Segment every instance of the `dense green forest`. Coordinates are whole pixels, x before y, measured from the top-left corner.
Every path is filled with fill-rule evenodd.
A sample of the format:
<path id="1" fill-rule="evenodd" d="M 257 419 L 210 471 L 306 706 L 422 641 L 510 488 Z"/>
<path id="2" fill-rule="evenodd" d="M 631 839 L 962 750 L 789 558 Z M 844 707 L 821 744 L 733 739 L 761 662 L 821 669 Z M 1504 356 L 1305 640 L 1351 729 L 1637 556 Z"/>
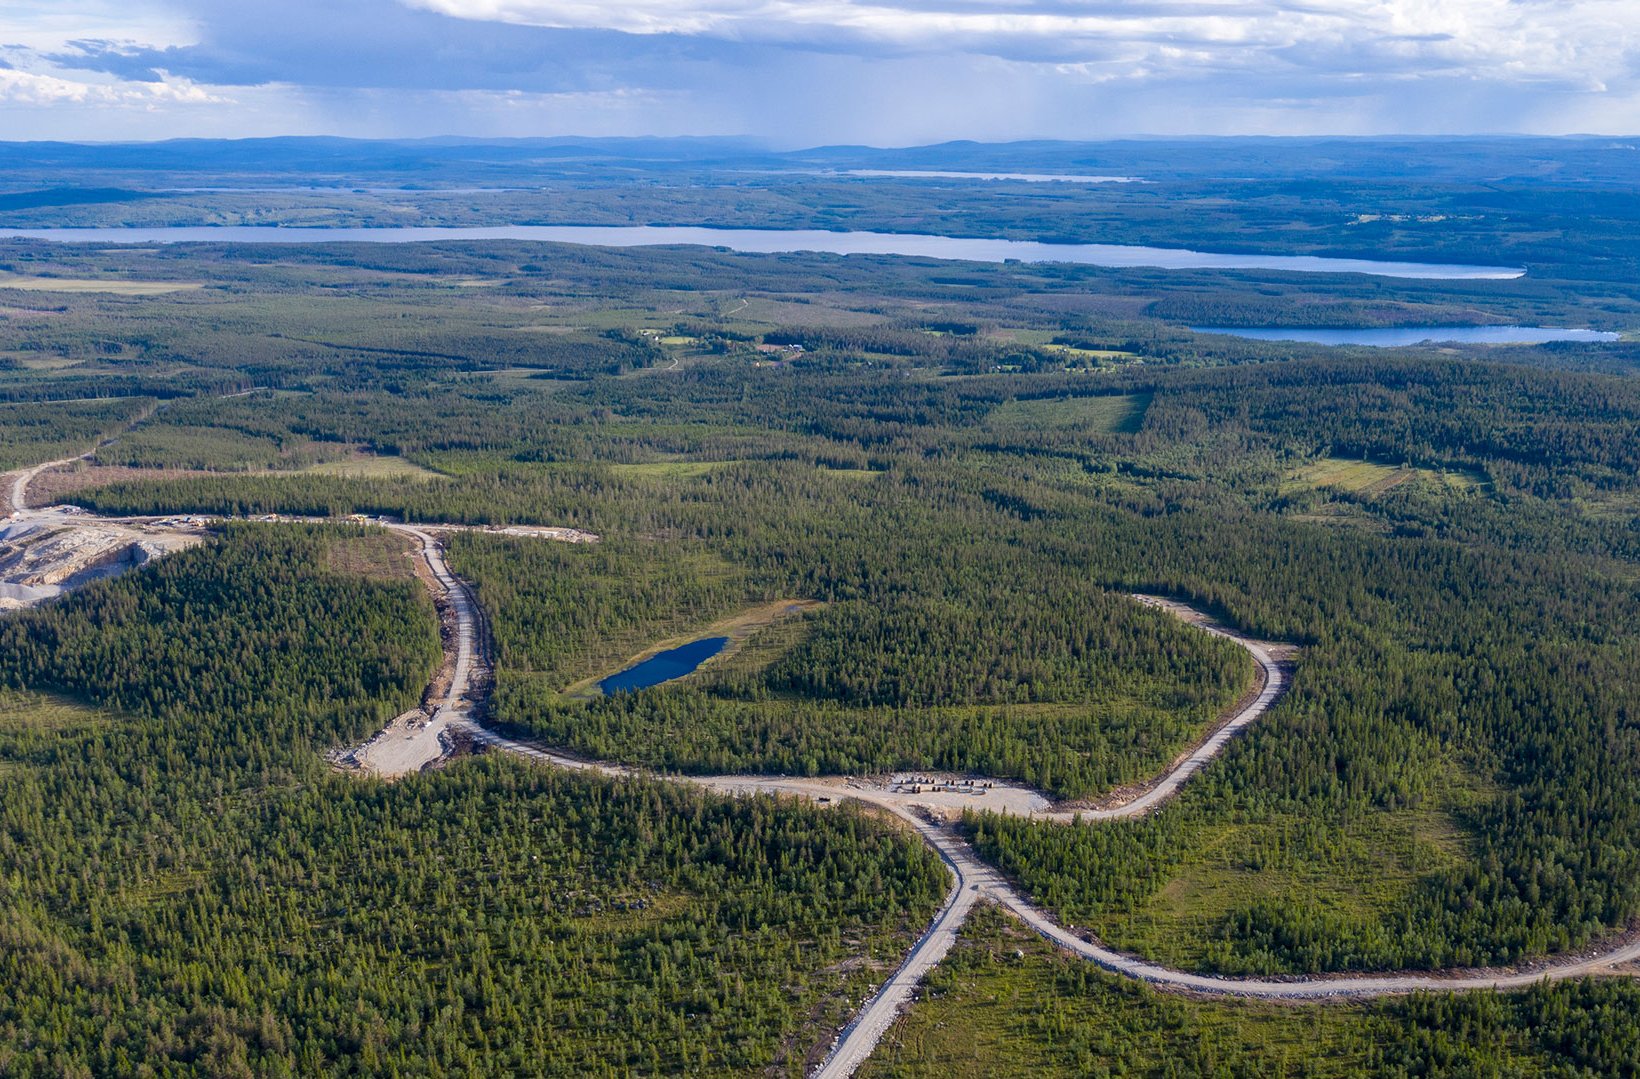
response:
<path id="1" fill-rule="evenodd" d="M 577 392 L 621 444 L 648 444 L 654 465 L 566 464 L 454 452 L 416 455 L 458 479 L 369 482 L 328 477 L 135 481 L 84 496 L 97 509 L 371 510 L 423 519 L 524 520 L 581 525 L 612 537 L 596 560 L 661 558 L 665 571 L 627 573 L 592 564 L 586 591 L 574 589 L 580 551 L 523 554 L 518 544 L 458 541 L 454 555 L 495 609 L 501 650 L 500 720 L 580 751 L 695 771 L 747 766 L 805 772 L 921 765 L 986 770 L 1080 797 L 1147 773 L 1243 685 L 1245 663 L 1107 593 L 1141 589 L 1191 598 L 1259 635 L 1308 647 L 1291 698 L 1168 813 L 1134 826 L 1083 834 L 1009 822 L 977 826 L 980 845 L 1053 906 L 1135 948 L 1164 948 L 1176 962 L 1238 970 L 1431 966 L 1498 961 L 1577 946 L 1635 915 L 1632 772 L 1636 605 L 1632 579 L 1614 562 L 1633 542 L 1573 502 L 1500 487 L 1428 497 L 1441 516 L 1416 519 L 1419 503 L 1403 492 L 1382 517 L 1366 502 L 1332 528 L 1287 511 L 1282 478 L 1317 454 L 1357 448 L 1323 438 L 1341 407 L 1335 393 L 1279 395 L 1289 413 L 1311 401 L 1302 444 L 1250 408 L 1216 421 L 1204 383 L 1234 390 L 1256 376 L 1286 387 L 1289 367 L 1143 375 L 1144 418 L 1134 433 L 1097 433 L 1103 411 L 1075 424 L 991 420 L 1022 400 L 1003 393 L 1008 377 L 953 381 L 764 370 L 757 380 L 732 370 L 595 382 Z M 1453 773 L 1477 804 L 1440 808 L 1457 847 L 1441 856 L 1381 851 L 1402 886 L 1338 905 L 1321 884 L 1225 893 L 1203 911 L 1154 911 L 1170 875 L 1212 855 L 1227 798 L 1262 829 L 1250 865 L 1351 861 L 1351 836 L 1371 814 L 1411 811 L 1451 793 Z M 648 642 L 621 624 L 648 610 L 656 641 L 749 602 L 782 594 L 828 603 L 763 671 L 584 706 L 555 700 L 570 682 L 599 673 Z M 1605 460 L 1621 448 L 1628 389 L 1613 377 L 1510 367 L 1497 376 L 1520 383 L 1497 429 L 1575 440 L 1581 456 L 1519 455 L 1557 476 L 1552 492 L 1587 474 L 1611 497 L 1633 495 Z M 1382 369 L 1340 368 L 1363 383 L 1431 385 L 1427 404 L 1409 393 L 1408 418 L 1484 423 L 1444 403 L 1488 369 L 1454 366 L 1417 376 L 1392 357 Z M 791 449 L 703 469 L 665 468 L 666 460 L 749 427 L 753 413 Z M 1523 504 L 1503 541 L 1456 543 L 1443 517 L 1508 497 Z M 1443 459 L 1484 472 L 1509 461 L 1504 449 L 1467 445 L 1460 430 Z M 604 622 L 624 640 L 588 646 L 545 631 Z M 1572 421 L 1542 401 L 1609 382 Z M 1540 503 L 1561 523 L 1520 543 Z M 1570 507 L 1584 555 L 1559 548 Z M 1615 822 L 1591 845 L 1588 817 Z M 1096 857 L 1105 846 L 1154 856 Z"/>
<path id="2" fill-rule="evenodd" d="M 539 1070 L 556 1073 L 796 1070 L 856 982 L 832 968 L 845 957 L 893 957 L 945 888 L 937 862 L 915 842 L 858 816 L 556 774 L 499 759 L 468 762 L 392 785 L 331 773 L 321 751 L 361 738 L 418 696 L 435 652 L 429 604 L 412 581 L 370 582 L 324 570 L 326 547 L 351 542 L 345 530 L 234 528 L 221 541 L 4 623 L 0 744 L 0 857 L 3 861 L 0 1070 L 10 1074 L 316 1074 L 384 1070 Z"/>
<path id="3" fill-rule="evenodd" d="M 429 523 L 576 525 L 601 537 L 579 545 L 475 531 L 449 534 L 450 563 L 473 584 L 494 628 L 498 684 L 485 721 L 577 754 L 683 772 L 826 774 L 949 768 L 1085 799 L 1154 774 L 1251 685 L 1245 653 L 1129 599 L 1137 591 L 1184 598 L 1252 635 L 1302 646 L 1290 694 L 1160 813 L 1092 829 L 975 815 L 962 823 L 977 848 L 1055 914 L 1119 946 L 1189 969 L 1276 973 L 1508 963 L 1578 949 L 1632 927 L 1640 911 L 1640 498 L 1634 344 L 1482 349 L 1342 349 L 1195 335 L 1187 323 L 1631 325 L 1634 287 L 1619 262 L 1542 265 L 1521 282 L 1448 282 L 572 248 L 521 244 L 91 250 L 5 240 L 0 268 L 32 284 L 0 293 L 0 442 L 9 468 L 95 449 L 92 460 L 48 477 L 53 495 L 108 513 L 376 514 Z M 0 1072 L 316 1073 L 370 1070 L 798 1073 L 925 922 L 947 885 L 937 859 L 906 835 L 854 811 L 719 800 L 662 783 L 591 780 L 482 756 L 389 784 L 331 772 L 323 754 L 361 739 L 418 698 L 437 651 L 432 607 L 406 575 L 367 580 L 342 572 L 382 538 L 347 526 L 227 525 L 209 545 L 0 623 L 0 987 Z M 1619 1074 L 1634 1067 L 1636 998 L 1627 985 L 1569 985 L 1502 998 L 1419 998 L 1364 1008 L 1256 1010 L 1155 995 L 1024 945 L 1005 924 L 985 918 L 932 984 L 933 1021 L 979 1034 L 935 1035 L 917 1010 L 881 1070 L 1152 1074 L 1415 1074 Z M 680 682 L 613 697 L 568 692 L 643 653 L 779 599 L 815 601 Z M 1461 234 L 1423 252 L 1445 258 L 1472 251 Z M 1524 226 L 1509 250 L 1549 257 Z M 899 184 L 872 211 L 917 201 Z M 131 282 L 195 287 L 135 294 Z"/>
<path id="4" fill-rule="evenodd" d="M 154 401 L 140 398 L 112 398 L 46 403 L 0 403 L 0 468 L 19 468 L 84 452 L 88 446 L 122 430 L 153 409 Z"/>
<path id="5" fill-rule="evenodd" d="M 474 534 L 457 535 L 451 546 L 454 567 L 473 581 L 495 627 L 500 675 L 495 714 L 503 725 L 592 756 L 691 771 L 762 770 L 815 775 L 911 768 L 948 768 L 1022 780 L 1070 797 L 1086 797 L 1155 772 L 1251 681 L 1251 666 L 1237 647 L 1188 629 L 1066 570 L 1073 562 L 1025 554 L 1023 528 L 1015 546 L 971 537 L 968 517 L 948 515 L 906 543 L 869 523 L 917 512 L 903 492 L 889 489 L 830 525 L 842 534 L 806 542 L 793 532 L 759 534 L 734 571 L 714 566 L 703 544 L 605 542 L 593 547 L 546 545 Z M 581 679 L 606 672 L 650 640 L 634 636 L 635 625 L 663 637 L 699 627 L 741 604 L 786 594 L 821 600 L 826 605 L 787 633 L 769 628 L 774 648 L 758 648 L 700 683 L 583 702 L 561 698 L 560 690 Z"/>

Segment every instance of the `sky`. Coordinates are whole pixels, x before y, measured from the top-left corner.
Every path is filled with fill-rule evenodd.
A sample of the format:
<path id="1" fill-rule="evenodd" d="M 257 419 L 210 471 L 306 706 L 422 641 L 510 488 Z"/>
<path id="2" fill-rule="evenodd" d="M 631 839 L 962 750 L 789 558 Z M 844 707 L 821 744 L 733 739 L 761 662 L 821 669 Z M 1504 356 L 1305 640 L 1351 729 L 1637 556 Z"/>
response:
<path id="1" fill-rule="evenodd" d="M 1640 133 L 1640 0 L 0 0 L 0 139 L 114 140 L 312 134 L 366 137 L 612 135 L 752 135 L 785 148 L 833 143 L 911 145 L 951 139 L 1100 138 L 1126 135 Z"/>

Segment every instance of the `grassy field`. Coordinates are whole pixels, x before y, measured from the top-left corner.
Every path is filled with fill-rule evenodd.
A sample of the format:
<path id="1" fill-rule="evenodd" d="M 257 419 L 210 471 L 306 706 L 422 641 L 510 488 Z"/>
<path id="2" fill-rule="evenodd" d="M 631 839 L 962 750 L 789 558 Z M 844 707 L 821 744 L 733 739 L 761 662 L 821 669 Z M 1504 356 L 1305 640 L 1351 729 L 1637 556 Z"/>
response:
<path id="1" fill-rule="evenodd" d="M 1131 434 L 1139 429 L 1150 401 L 1150 394 L 1121 395 L 1011 401 L 992 409 L 987 421 L 992 428 L 1003 430 L 1060 430 L 1075 429 L 1100 434 Z"/>
<path id="2" fill-rule="evenodd" d="M 848 309 L 848 297 L 822 297 L 820 302 L 793 302 L 776 298 L 747 297 L 743 307 L 738 299 L 725 305 L 725 314 L 749 324 L 783 326 L 806 326 L 844 328 L 878 325 L 888 321 L 881 313 Z"/>
<path id="3" fill-rule="evenodd" d="M 400 478 L 438 479 L 443 478 L 440 474 L 401 457 L 359 454 L 336 460 L 321 462 L 308 467 L 302 471 L 317 474 L 371 479 Z"/>
<path id="4" fill-rule="evenodd" d="M 0 736 L 26 732 L 55 732 L 82 731 L 110 725 L 116 721 L 110 713 L 60 696 L 31 692 L 0 690 Z"/>
<path id="5" fill-rule="evenodd" d="M 849 468 L 831 467 L 823 464 L 819 466 L 826 474 L 837 477 L 858 480 L 869 480 L 885 475 L 883 470 L 867 468 Z"/>
<path id="6" fill-rule="evenodd" d="M 1331 489 L 1368 495 L 1381 494 L 1416 478 L 1456 493 L 1466 493 L 1480 489 L 1487 482 L 1480 474 L 1467 470 L 1436 470 L 1393 466 L 1365 460 L 1353 460 L 1325 457 L 1290 475 L 1285 485 L 1289 489 Z"/>
<path id="7" fill-rule="evenodd" d="M 654 478 L 688 478 L 701 476 L 740 463 L 734 460 L 718 461 L 669 461 L 613 464 L 608 467 L 618 475 Z"/>
<path id="8" fill-rule="evenodd" d="M 1191 862 L 1135 912 L 1101 919 L 1101 933 L 1168 964 L 1199 965 L 1204 960 L 1229 967 L 1230 946 L 1222 940 L 1203 948 L 1202 937 L 1220 937 L 1219 928 L 1234 913 L 1263 902 L 1316 910 L 1341 921 L 1374 921 L 1404 899 L 1422 873 L 1462 863 L 1466 837 L 1452 816 L 1438 810 L 1404 810 L 1373 815 L 1359 826 L 1334 832 L 1293 816 L 1255 823 L 1228 824 L 1200 836 Z"/>
<path id="9" fill-rule="evenodd" d="M 26 291 L 74 293 L 100 293 L 126 296 L 145 297 L 202 289 L 203 283 L 120 280 L 116 279 L 32 277 L 30 276 L 0 276 L 0 290 L 8 289 Z"/>
<path id="10" fill-rule="evenodd" d="M 59 741 L 84 738 L 100 730 L 113 727 L 119 720 L 114 714 L 58 695 L 27 691 L 0 690 L 0 780 L 51 759 L 58 751 Z"/>
<path id="11" fill-rule="evenodd" d="M 1068 912 L 1073 921 L 1085 924 L 1110 943 L 1169 965 L 1191 968 L 1210 966 L 1224 970 L 1270 969 L 1259 954 L 1236 946 L 1224 927 L 1240 913 L 1265 904 L 1312 912 L 1329 923 L 1373 926 L 1402 903 L 1425 875 L 1465 864 L 1473 855 L 1470 835 L 1460 821 L 1467 809 L 1497 792 L 1449 762 L 1433 766 L 1432 793 L 1415 807 L 1372 811 L 1344 824 L 1296 814 L 1275 813 L 1250 819 L 1233 816 L 1201 826 L 1187 839 L 1185 852 L 1167 876 L 1168 883 L 1129 910 L 1102 913 Z"/>
<path id="12" fill-rule="evenodd" d="M 1138 359 L 1135 353 L 1121 350 L 1101 349 L 1090 349 L 1058 344 L 1048 344 L 1041 347 L 1064 356 L 1069 360 L 1090 364 L 1124 363 Z"/>
<path id="13" fill-rule="evenodd" d="M 931 978 L 923 998 L 900 1018 L 860 1075 L 870 1077 L 938 1076 L 961 1079 L 1001 1075 L 1066 1076 L 1166 1075 L 1263 1076 L 1345 1076 L 1361 1074 L 1366 1062 L 1357 1035 L 1367 1019 L 1358 1007 L 1297 1008 L 1250 1002 L 1201 1002 L 1164 994 L 1096 971 L 1084 961 L 1063 954 L 992 906 L 977 909 L 948 961 Z"/>
<path id="14" fill-rule="evenodd" d="M 56 371 L 82 364 L 81 358 L 70 356 L 34 355 L 18 352 L 0 353 L 0 358 L 14 362 L 20 369 L 30 371 Z"/>

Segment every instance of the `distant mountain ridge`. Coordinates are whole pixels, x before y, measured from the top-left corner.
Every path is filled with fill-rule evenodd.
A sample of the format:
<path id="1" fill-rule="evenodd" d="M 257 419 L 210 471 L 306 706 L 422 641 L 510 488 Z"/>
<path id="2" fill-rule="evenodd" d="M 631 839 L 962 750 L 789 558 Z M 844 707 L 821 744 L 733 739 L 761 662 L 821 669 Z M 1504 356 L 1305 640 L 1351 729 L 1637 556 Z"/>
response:
<path id="1" fill-rule="evenodd" d="M 1095 142 L 1037 140 L 1003 143 L 955 142 L 896 148 L 842 145 L 780 151 L 756 137 L 562 137 L 518 139 L 443 137 L 408 140 L 368 140 L 321 136 L 289 136 L 238 140 L 189 139 L 142 143 L 0 142 L 0 171 L 83 170 L 129 173 L 206 172 L 232 183 L 236 176 L 308 176 L 337 182 L 522 183 L 544 170 L 542 178 L 635 168 L 664 169 L 1022 171 L 1135 175 L 1155 179 L 1249 178 L 1334 179 L 1343 177 L 1577 184 L 1627 184 L 1640 182 L 1640 140 L 1607 137 L 1291 138 L 1130 139 Z"/>

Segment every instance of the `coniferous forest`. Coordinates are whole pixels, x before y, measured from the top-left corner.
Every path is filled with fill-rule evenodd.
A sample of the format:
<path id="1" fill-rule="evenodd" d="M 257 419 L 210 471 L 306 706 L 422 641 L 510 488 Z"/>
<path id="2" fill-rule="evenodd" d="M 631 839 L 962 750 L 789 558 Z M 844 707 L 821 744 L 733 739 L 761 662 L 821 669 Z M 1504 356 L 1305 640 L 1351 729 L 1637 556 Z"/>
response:
<path id="1" fill-rule="evenodd" d="M 971 809 L 954 826 L 974 851 L 1062 923 L 1170 968 L 1249 977 L 1530 966 L 1608 946 L 1640 924 L 1640 359 L 1632 339 L 1525 346 L 1333 347 L 1196 332 L 1212 326 L 1594 325 L 1632 335 L 1640 310 L 1621 223 L 1533 212 L 1525 179 L 1499 243 L 1530 267 L 1521 280 L 1440 280 L 1248 271 L 1183 271 L 523 243 L 123 246 L 0 240 L 0 461 L 9 470 L 85 454 L 28 482 L 29 503 L 118 516 L 212 515 L 199 543 L 0 619 L 0 1075 L 805 1074 L 922 933 L 951 885 L 943 862 L 901 819 L 852 804 L 712 794 L 679 778 L 737 774 L 836 778 L 931 772 L 1008 783 L 1084 808 L 1164 772 L 1261 684 L 1246 650 L 1133 598 L 1177 599 L 1249 637 L 1293 647 L 1290 691 L 1153 814 L 1083 827 Z M 983 903 L 863 1074 L 1264 1075 L 1625 1075 L 1640 1069 L 1640 991 L 1626 975 L 1491 992 L 1281 1006 L 1172 994 L 1099 973 Z M 457 740 L 433 768 L 387 781 L 343 766 L 348 751 L 421 702 L 441 666 L 441 618 L 403 538 L 377 519 L 430 524 L 482 609 L 495 672 L 478 719 L 509 737 L 638 771 L 620 778 L 566 771 Z M 1236 237 L 1194 178 L 1070 196 L 1090 229 L 1127 204 L 1151 240 L 1182 239 L 1154 208 L 1166 199 L 1224 246 Z M 729 643 L 691 675 L 635 692 L 600 693 L 598 681 L 660 650 L 717 635 Z M 919 221 L 930 196 L 888 179 L 850 186 L 855 225 Z M 996 234 L 1030 231 L 1025 203 L 948 198 Z M 1394 196 L 1407 214 L 1480 196 L 1435 179 Z M 620 188 L 634 205 L 675 212 L 714 187 Z M 741 190 L 735 213 L 790 225 L 761 179 Z M 129 213 L 235 212 L 236 197 L 193 195 Z M 1486 254 L 1468 222 L 1427 258 Z M 583 183 L 554 190 L 591 217 L 615 211 Z M 1341 206 L 1366 196 L 1343 181 L 1318 181 Z M 462 215 L 432 190 L 404 205 Z M 544 538 L 529 526 L 577 528 L 587 543 Z M 811 195 L 853 181 L 792 179 Z M 1367 258 L 1346 233 L 1323 250 Z"/>

